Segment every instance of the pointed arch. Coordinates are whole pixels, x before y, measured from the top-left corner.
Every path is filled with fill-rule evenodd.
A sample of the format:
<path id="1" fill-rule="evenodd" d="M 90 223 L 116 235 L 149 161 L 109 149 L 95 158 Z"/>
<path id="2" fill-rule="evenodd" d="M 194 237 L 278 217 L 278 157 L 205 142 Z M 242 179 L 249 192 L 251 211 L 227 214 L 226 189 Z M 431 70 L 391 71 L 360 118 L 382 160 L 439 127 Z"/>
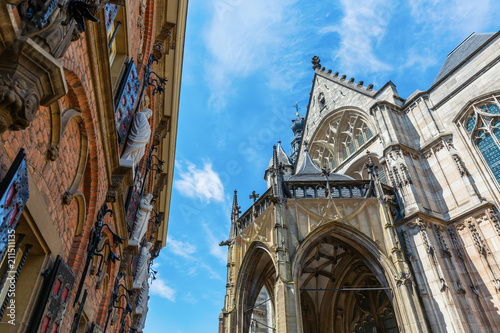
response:
<path id="1" fill-rule="evenodd" d="M 296 291 L 299 296 L 299 304 L 309 304 L 311 300 L 306 295 L 303 302 L 304 293 L 300 284 L 301 276 L 305 273 L 315 274 L 322 277 L 326 287 L 322 289 L 336 289 L 344 287 L 343 283 L 349 282 L 353 285 L 368 286 L 372 284 L 377 288 L 381 288 L 391 305 L 389 310 L 394 312 L 400 331 L 404 331 L 402 327 L 408 315 L 405 311 L 405 301 L 400 295 L 397 284 L 394 278 L 397 274 L 396 269 L 380 247 L 360 231 L 335 220 L 316 229 L 307 236 L 298 248 L 292 264 L 292 273 L 296 282 Z M 324 299 L 332 300 L 331 304 L 326 303 L 316 304 L 317 314 L 316 325 L 321 328 L 320 332 L 332 331 L 341 328 L 335 326 L 346 322 L 344 316 L 351 316 L 350 320 L 354 322 L 363 322 L 364 318 L 361 314 L 354 313 L 356 292 L 349 297 L 341 292 L 331 291 L 324 291 Z M 335 254 L 315 252 L 312 261 L 318 258 L 318 263 L 322 262 L 319 258 L 329 257 L 329 259 L 336 262 L 335 266 L 331 264 L 331 274 L 327 275 L 320 271 L 325 267 L 318 267 L 315 272 L 307 264 L 307 260 L 311 258 L 311 251 L 318 249 L 325 244 L 338 247 Z M 302 313 L 303 321 L 311 318 L 311 314 L 306 315 Z M 383 312 L 387 308 L 381 305 L 379 310 Z M 353 327 L 343 327 L 344 330 L 349 330 Z M 328 330 L 323 324 L 328 322 Z M 334 306 L 341 303 L 342 307 Z"/>
<path id="2" fill-rule="evenodd" d="M 250 333 L 252 309 L 255 305 L 257 299 L 262 288 L 265 287 L 269 295 L 273 296 L 275 292 L 274 284 L 276 279 L 276 269 L 273 252 L 264 244 L 260 242 L 253 242 L 247 250 L 243 259 L 242 264 L 238 272 L 238 276 L 235 288 L 236 294 L 236 317 L 234 330 L 239 333 Z"/>

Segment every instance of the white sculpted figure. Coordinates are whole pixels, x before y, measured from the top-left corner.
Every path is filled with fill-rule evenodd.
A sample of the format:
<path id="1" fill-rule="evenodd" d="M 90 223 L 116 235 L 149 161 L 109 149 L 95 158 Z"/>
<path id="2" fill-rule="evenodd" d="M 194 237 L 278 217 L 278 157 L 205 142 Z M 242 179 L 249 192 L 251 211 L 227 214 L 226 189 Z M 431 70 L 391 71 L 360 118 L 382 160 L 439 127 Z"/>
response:
<path id="1" fill-rule="evenodd" d="M 140 295 L 137 303 L 136 312 L 137 313 L 139 314 L 144 312 L 147 307 L 148 302 L 149 298 L 149 283 L 146 279 L 143 283 Z"/>
<path id="2" fill-rule="evenodd" d="M 137 332 L 142 333 L 145 326 L 145 322 L 149 308 L 147 306 L 139 321 L 137 328 Z"/>
<path id="3" fill-rule="evenodd" d="M 137 212 L 135 219 L 132 233 L 129 241 L 129 245 L 134 246 L 138 246 L 148 228 L 148 224 L 153 206 L 151 202 L 153 195 L 149 193 L 140 201 L 140 206 Z"/>
<path id="4" fill-rule="evenodd" d="M 141 289 L 144 281 L 148 279 L 149 275 L 149 265 L 151 256 L 150 251 L 151 246 L 152 248 L 152 243 L 148 242 L 142 247 L 138 263 L 136 270 L 136 274 L 133 283 L 133 289 Z"/>
<path id="5" fill-rule="evenodd" d="M 151 130 L 148 118 L 149 119 L 152 116 L 153 112 L 151 109 L 147 108 L 142 111 L 137 113 L 134 118 L 129 134 L 127 138 L 127 142 L 122 155 L 122 159 L 132 161 L 134 168 L 140 161 L 144 155 L 146 147 L 150 140 L 151 134 Z"/>

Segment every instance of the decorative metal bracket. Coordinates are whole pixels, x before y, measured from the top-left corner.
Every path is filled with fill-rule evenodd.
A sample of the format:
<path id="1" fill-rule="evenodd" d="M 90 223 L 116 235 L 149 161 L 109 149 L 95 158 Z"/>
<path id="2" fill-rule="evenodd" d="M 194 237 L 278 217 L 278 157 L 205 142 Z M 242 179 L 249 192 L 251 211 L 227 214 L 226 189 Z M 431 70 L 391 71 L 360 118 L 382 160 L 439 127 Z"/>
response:
<path id="1" fill-rule="evenodd" d="M 99 250 L 99 245 L 102 239 L 102 233 L 105 226 L 112 235 L 114 247 L 123 243 L 123 239 L 112 231 L 109 226 L 103 222 L 105 217 L 108 213 L 112 216 L 113 212 L 110 208 L 109 210 L 106 202 L 104 202 L 97 215 L 97 219 L 94 227 L 91 232 L 87 249 L 88 254 L 77 292 L 75 297 L 74 304 L 75 305 L 79 299 L 86 278 L 89 270 L 90 264 L 95 256 L 100 256 L 100 261 L 97 276 L 100 276 L 103 261 L 107 262 L 111 261 L 114 262 L 120 258 L 111 250 L 111 245 L 108 243 L 103 244 Z M 101 253 L 107 245 L 109 251 L 107 259 L 104 259 L 104 255 Z"/>

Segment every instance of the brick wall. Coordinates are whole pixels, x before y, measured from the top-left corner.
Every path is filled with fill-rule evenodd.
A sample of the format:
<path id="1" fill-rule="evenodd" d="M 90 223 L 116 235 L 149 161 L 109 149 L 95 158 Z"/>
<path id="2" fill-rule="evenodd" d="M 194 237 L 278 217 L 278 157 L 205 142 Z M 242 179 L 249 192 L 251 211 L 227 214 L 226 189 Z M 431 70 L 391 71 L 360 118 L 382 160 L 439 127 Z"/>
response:
<path id="1" fill-rule="evenodd" d="M 26 149 L 29 173 L 33 176 L 34 182 L 29 184 L 31 188 L 36 187 L 43 195 L 46 207 L 62 245 L 61 254 L 75 274 L 76 280 L 60 332 L 69 332 L 77 306 L 72 307 L 87 255 L 87 247 L 90 233 L 94 225 L 97 212 L 104 201 L 108 186 L 108 177 L 105 164 L 108 159 L 104 156 L 102 136 L 99 121 L 102 110 L 98 110 L 96 100 L 100 98 L 100 92 L 95 89 L 94 77 L 91 72 L 90 57 L 96 56 L 88 51 L 86 35 L 82 34 L 80 39 L 74 42 L 60 61 L 63 66 L 69 93 L 58 101 L 56 108 L 41 107 L 30 127 L 26 130 L 14 132 L 8 131 L 0 135 L 0 180 L 4 176 L 20 148 Z M 144 28 L 143 34 L 138 28 L 138 23 L 140 1 L 128 2 L 128 29 L 131 57 L 137 58 L 137 53 L 141 44 L 143 55 L 142 63 L 145 64 L 152 48 L 155 0 L 145 0 L 148 4 L 142 17 Z M 87 303 L 94 310 L 93 317 L 89 318 L 89 323 L 94 321 L 104 328 L 113 284 L 120 264 L 109 263 L 105 272 L 107 284 L 96 289 L 97 276 L 88 274 L 83 288 L 88 290 Z M 88 142 L 88 154 L 83 179 L 77 185 L 85 200 L 85 206 L 80 205 L 75 198 L 68 204 L 64 204 L 62 198 L 75 179 L 80 161 L 80 152 L 82 148 L 82 135 Z M 59 155 L 55 162 L 47 158 L 47 150 L 59 134 L 53 124 L 59 121 L 60 114 L 69 109 L 75 109 L 82 114 L 70 120 L 58 141 Z M 105 221 L 113 230 L 117 230 L 114 219 L 108 216 Z M 118 323 L 108 328 L 108 332 L 119 331 Z M 80 209 L 85 209 L 84 220 L 79 221 Z M 142 81 L 143 65 L 137 65 L 141 81 Z M 153 133 L 158 115 L 151 118 Z M 36 221 L 36 212 L 30 212 Z M 77 233 L 80 223 L 82 232 Z"/>

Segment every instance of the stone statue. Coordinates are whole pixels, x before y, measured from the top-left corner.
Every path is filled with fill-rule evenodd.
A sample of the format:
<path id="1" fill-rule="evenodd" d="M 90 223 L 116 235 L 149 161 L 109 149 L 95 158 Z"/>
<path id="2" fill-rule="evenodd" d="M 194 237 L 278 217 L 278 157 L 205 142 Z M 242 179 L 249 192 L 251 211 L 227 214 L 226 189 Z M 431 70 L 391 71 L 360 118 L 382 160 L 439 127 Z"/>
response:
<path id="1" fill-rule="evenodd" d="M 143 330 L 145 326 L 145 322 L 149 308 L 147 306 L 144 312 L 141 317 L 137 326 L 137 332 L 143 332 Z"/>
<path id="2" fill-rule="evenodd" d="M 140 206 L 136 214 L 132 233 L 129 240 L 128 244 L 132 246 L 138 246 L 140 242 L 144 236 L 148 228 L 148 223 L 152 209 L 153 209 L 153 205 L 151 205 L 151 201 L 153 198 L 152 194 L 148 193 L 140 202 Z"/>
<path id="3" fill-rule="evenodd" d="M 122 159 L 132 161 L 134 168 L 140 161 L 144 155 L 146 147 L 150 140 L 151 134 L 151 130 L 149 120 L 153 113 L 151 109 L 147 108 L 142 111 L 137 113 L 134 118 L 127 140 L 125 148 L 122 155 Z"/>
<path id="4" fill-rule="evenodd" d="M 15 78 L 8 75 L 5 76 L 0 74 L 0 133 L 2 133 L 8 129 L 13 131 L 24 129 L 28 127 L 35 116 L 39 103 L 39 99 L 35 92 L 29 88 L 24 80 Z"/>
<path id="5" fill-rule="evenodd" d="M 142 287 L 137 304 L 136 310 L 136 313 L 140 314 L 144 312 L 146 310 L 149 298 L 149 283 L 146 279 L 143 283 Z"/>
<path id="6" fill-rule="evenodd" d="M 150 251 L 150 247 L 151 249 L 153 243 L 149 242 L 144 245 L 141 250 L 139 259 L 133 284 L 133 289 L 141 289 L 144 281 L 148 279 L 149 275 L 149 265 L 151 256 Z"/>

